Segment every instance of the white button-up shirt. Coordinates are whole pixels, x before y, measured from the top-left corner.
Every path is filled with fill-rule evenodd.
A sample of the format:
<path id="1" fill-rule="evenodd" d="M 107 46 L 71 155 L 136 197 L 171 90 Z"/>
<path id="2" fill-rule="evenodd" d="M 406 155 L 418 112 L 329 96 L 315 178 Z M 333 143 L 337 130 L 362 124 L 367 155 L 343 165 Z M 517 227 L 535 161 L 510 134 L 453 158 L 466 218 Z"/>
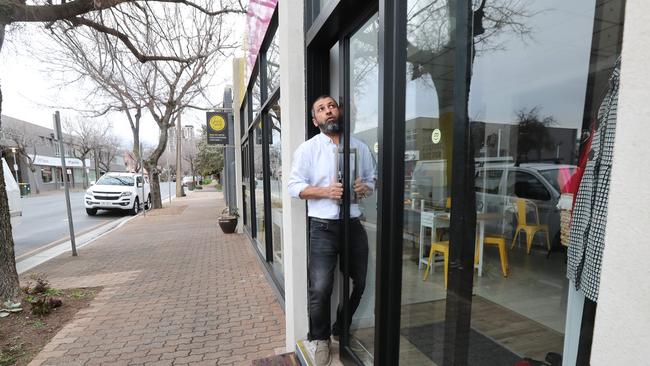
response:
<path id="1" fill-rule="evenodd" d="M 337 146 L 327 135 L 320 133 L 301 144 L 294 153 L 291 173 L 288 185 L 288 190 L 291 196 L 298 198 L 301 192 L 309 186 L 320 187 L 326 187 L 337 180 L 337 163 L 339 156 Z M 376 176 L 375 160 L 367 145 L 361 140 L 352 137 L 350 141 L 350 149 L 356 149 L 357 155 L 357 177 L 371 189 L 373 189 Z M 337 200 L 327 199 L 308 199 L 308 216 L 323 219 L 339 219 L 341 206 Z M 361 217 L 361 212 L 357 204 L 350 204 L 350 217 Z"/>

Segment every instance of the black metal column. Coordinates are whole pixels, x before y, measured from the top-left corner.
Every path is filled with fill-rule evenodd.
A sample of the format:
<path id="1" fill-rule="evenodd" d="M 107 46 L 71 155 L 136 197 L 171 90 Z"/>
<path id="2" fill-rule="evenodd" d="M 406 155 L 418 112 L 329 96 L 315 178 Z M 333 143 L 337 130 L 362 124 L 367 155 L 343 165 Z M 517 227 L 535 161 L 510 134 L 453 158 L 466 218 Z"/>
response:
<path id="1" fill-rule="evenodd" d="M 453 138 L 451 204 L 449 278 L 447 295 L 443 365 L 448 366 L 466 365 L 469 347 L 469 334 L 471 319 L 471 302 L 474 267 L 475 233 L 476 217 L 474 183 L 474 164 L 471 149 L 468 109 L 469 92 L 471 79 L 472 45 L 472 13 L 470 0 L 456 0 L 452 6 L 456 25 L 455 36 Z"/>
<path id="2" fill-rule="evenodd" d="M 399 359 L 402 264 L 403 224 L 403 206 L 404 184 L 405 115 L 406 71 L 406 37 L 407 1 L 379 0 L 379 118 L 378 141 L 380 146 L 378 164 L 379 180 L 378 189 L 378 222 L 377 267 L 382 270 L 377 272 L 375 314 L 375 365 L 398 365 Z"/>

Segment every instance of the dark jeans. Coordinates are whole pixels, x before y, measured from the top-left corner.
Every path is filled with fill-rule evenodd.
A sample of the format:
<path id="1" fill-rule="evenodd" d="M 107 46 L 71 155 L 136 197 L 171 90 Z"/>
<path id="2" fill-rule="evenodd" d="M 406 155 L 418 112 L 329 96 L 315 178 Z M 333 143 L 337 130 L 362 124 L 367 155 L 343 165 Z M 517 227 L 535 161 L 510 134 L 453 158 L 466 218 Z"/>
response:
<path id="1" fill-rule="evenodd" d="M 310 330 L 309 340 L 322 340 L 329 339 L 331 332 L 330 306 L 336 265 L 343 246 L 343 220 L 324 220 L 311 218 L 310 223 L 310 239 L 308 263 L 308 286 Z M 352 219 L 351 223 L 350 264 L 350 277 L 352 281 L 352 293 L 349 300 L 350 310 L 348 320 L 349 325 L 353 315 L 359 305 L 365 287 L 368 256 L 368 240 L 366 232 L 361 223 L 358 219 Z M 342 326 L 342 302 L 337 308 L 337 319 L 333 331 L 336 336 Z"/>

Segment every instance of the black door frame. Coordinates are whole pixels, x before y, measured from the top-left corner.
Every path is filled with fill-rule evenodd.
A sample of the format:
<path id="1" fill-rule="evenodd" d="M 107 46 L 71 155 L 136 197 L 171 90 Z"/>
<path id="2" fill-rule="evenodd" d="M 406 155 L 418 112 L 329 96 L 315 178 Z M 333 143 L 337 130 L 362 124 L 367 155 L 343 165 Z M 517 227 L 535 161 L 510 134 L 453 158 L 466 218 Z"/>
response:
<path id="1" fill-rule="evenodd" d="M 375 318 L 375 346 L 374 363 L 378 365 L 396 365 L 399 361 L 403 227 L 403 216 L 389 214 L 403 211 L 404 185 L 404 163 L 406 52 L 406 1 L 379 0 L 373 1 L 330 0 L 306 29 L 307 91 L 307 114 L 311 109 L 311 101 L 320 95 L 329 92 L 329 49 L 339 41 L 339 78 L 340 102 L 344 109 L 350 97 L 349 85 L 349 36 L 375 13 L 379 14 L 379 109 L 378 142 L 380 147 L 378 166 L 378 227 Z M 450 239 L 459 244 L 452 247 L 450 255 L 449 281 L 445 327 L 445 338 L 455 340 L 444 344 L 444 365 L 464 365 L 467 361 L 468 346 L 467 339 L 470 323 L 476 214 L 473 184 L 474 174 L 473 156 L 470 152 L 470 132 L 467 111 L 472 51 L 471 42 L 472 13 L 470 0 L 457 0 L 455 4 L 456 34 L 455 84 L 454 89 L 455 102 L 454 109 L 464 113 L 454 113 L 452 184 L 451 197 L 452 201 Z M 347 364 L 361 364 L 360 360 L 349 347 L 349 324 L 344 324 L 340 345 L 343 362 Z M 349 242 L 349 196 L 344 195 L 345 243 Z M 349 156 L 349 129 L 344 129 L 344 156 Z M 349 278 L 347 255 L 342 255 L 344 278 Z M 306 9 L 313 11 L 318 0 L 306 0 Z M 308 138 L 319 132 L 307 122 Z M 342 294 L 349 293 L 348 281 L 344 281 Z M 344 183 L 349 181 L 349 169 L 345 168 Z M 347 296 L 342 296 L 345 313 L 347 310 Z M 344 122 L 349 125 L 349 117 L 344 112 Z M 344 165 L 349 165 L 349 158 L 344 158 Z M 311 13 L 306 16 L 306 20 L 314 18 Z M 312 121 L 308 113 L 306 121 Z"/>

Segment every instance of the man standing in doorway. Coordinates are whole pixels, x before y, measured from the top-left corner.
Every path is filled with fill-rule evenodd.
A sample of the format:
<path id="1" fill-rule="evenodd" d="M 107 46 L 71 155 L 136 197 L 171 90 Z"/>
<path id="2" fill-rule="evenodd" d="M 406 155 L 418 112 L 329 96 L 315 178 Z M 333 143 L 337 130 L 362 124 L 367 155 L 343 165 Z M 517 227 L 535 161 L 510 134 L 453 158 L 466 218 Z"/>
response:
<path id="1" fill-rule="evenodd" d="M 343 248 L 343 227 L 342 199 L 344 188 L 342 182 L 343 172 L 342 147 L 343 127 L 340 121 L 341 111 L 336 101 L 330 95 L 323 95 L 315 100 L 312 106 L 312 122 L 322 132 L 299 146 L 294 154 L 291 174 L 288 185 L 289 192 L 294 197 L 307 200 L 310 232 L 308 258 L 308 295 L 310 327 L 309 339 L 315 344 L 315 361 L 317 365 L 329 365 L 331 360 L 330 351 L 330 335 L 339 336 L 342 326 L 342 309 L 339 303 L 336 323 L 331 328 L 330 307 L 336 265 Z M 360 302 L 365 286 L 368 256 L 368 238 L 360 220 L 362 214 L 357 203 L 351 203 L 350 208 L 351 239 L 349 253 L 350 273 L 353 289 L 349 302 L 349 323 Z M 353 187 L 355 200 L 366 198 L 373 191 L 376 173 L 374 159 L 367 145 L 358 139 L 350 138 L 350 148 L 358 162 L 355 172 L 350 175 L 357 175 Z"/>

